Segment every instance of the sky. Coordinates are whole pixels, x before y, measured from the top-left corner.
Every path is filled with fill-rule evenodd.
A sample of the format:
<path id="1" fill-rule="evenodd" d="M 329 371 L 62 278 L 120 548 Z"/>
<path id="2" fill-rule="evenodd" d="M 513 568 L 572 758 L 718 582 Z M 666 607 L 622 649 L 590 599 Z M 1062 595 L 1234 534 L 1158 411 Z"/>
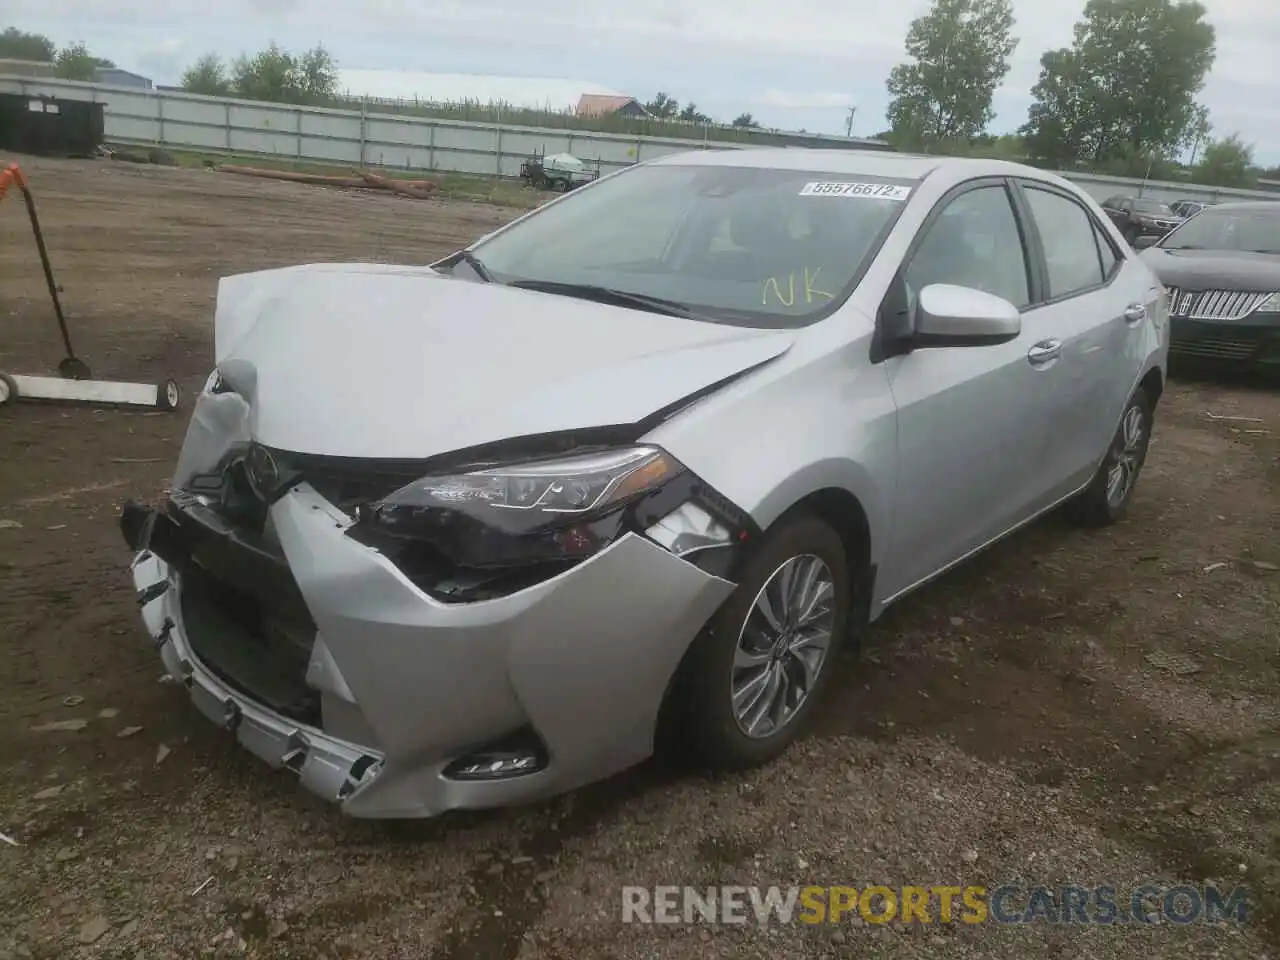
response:
<path id="1" fill-rule="evenodd" d="M 162 83 L 175 83 L 186 65 L 206 51 L 230 57 L 259 49 L 271 41 L 298 52 L 321 43 L 334 54 L 353 93 L 451 98 L 469 86 L 480 92 L 513 86 L 482 77 L 526 78 L 515 87 L 534 102 L 567 106 L 581 92 L 621 92 L 645 100 L 660 90 L 725 121 L 747 111 L 765 126 L 843 134 L 850 105 L 856 108 L 852 133 L 869 137 L 884 128 L 887 72 L 904 58 L 903 44 L 909 21 L 928 10 L 929 0 L 787 0 L 557 0 L 543 4 L 523 0 L 202 0 L 0 0 L 0 24 L 46 34 L 60 44 L 83 39 L 94 52 Z M 1218 58 L 1202 95 L 1218 136 L 1238 133 L 1255 147 L 1255 159 L 1268 165 L 1280 162 L 1280 73 L 1273 63 L 1280 46 L 1280 3 L 1275 0 L 1202 0 L 1218 35 Z M 1070 44 L 1072 25 L 1082 15 L 1084 0 L 1014 0 L 1018 44 L 1009 74 L 996 96 L 992 133 L 1010 132 L 1024 122 L 1042 51 Z"/>

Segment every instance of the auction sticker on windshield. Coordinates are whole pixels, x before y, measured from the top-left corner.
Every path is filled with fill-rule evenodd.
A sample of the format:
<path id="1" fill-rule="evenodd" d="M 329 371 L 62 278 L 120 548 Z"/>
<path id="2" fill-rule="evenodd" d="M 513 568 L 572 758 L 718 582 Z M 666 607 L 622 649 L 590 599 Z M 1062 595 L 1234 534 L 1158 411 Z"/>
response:
<path id="1" fill-rule="evenodd" d="M 898 185 L 877 183 L 841 182 L 811 182 L 804 185 L 800 192 L 799 196 L 817 196 L 850 197 L 899 201 L 905 200 L 910 194 L 910 188 Z"/>

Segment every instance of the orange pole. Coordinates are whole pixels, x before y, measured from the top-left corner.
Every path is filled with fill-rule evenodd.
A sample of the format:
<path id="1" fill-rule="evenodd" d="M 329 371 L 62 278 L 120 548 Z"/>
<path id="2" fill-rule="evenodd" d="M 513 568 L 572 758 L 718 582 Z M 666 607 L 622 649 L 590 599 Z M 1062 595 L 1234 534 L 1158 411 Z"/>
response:
<path id="1" fill-rule="evenodd" d="M 67 326 L 42 231 L 39 222 L 33 197 L 27 182 L 18 165 L 13 162 L 0 175 L 0 201 L 4 198 L 10 185 L 16 183 L 23 196 L 46 279 L 49 293 L 55 310 L 67 355 L 66 360 L 80 363 L 74 355 Z"/>
<path id="2" fill-rule="evenodd" d="M 16 184 L 21 190 L 27 186 L 25 179 L 18 165 L 15 163 L 10 165 L 4 170 L 0 172 L 0 200 L 3 200 L 11 184 Z"/>

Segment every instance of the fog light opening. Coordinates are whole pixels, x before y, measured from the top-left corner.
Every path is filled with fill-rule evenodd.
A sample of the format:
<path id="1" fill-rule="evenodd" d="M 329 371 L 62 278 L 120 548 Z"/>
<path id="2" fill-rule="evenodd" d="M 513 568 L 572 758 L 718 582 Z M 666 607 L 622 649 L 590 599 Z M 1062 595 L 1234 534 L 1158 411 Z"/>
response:
<path id="1" fill-rule="evenodd" d="M 381 771 L 382 763 L 380 759 L 367 755 L 363 755 L 353 763 L 344 782 L 339 789 L 337 797 L 338 801 L 344 801 L 351 797 L 362 784 L 375 778 Z"/>
<path id="2" fill-rule="evenodd" d="M 504 780 L 529 775 L 545 769 L 548 763 L 547 751 L 531 728 L 527 728 L 456 759 L 445 768 L 442 775 L 449 779 L 463 781 L 485 781 Z"/>
<path id="3" fill-rule="evenodd" d="M 282 767 L 300 775 L 306 762 L 310 746 L 306 739 L 295 732 L 289 739 L 285 752 L 281 756 L 280 762 Z"/>

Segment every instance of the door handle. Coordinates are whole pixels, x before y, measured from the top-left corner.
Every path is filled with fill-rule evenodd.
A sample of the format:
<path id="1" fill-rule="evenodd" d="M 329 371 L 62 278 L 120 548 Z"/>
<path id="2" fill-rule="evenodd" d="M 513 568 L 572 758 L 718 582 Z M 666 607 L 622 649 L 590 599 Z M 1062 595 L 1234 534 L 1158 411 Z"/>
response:
<path id="1" fill-rule="evenodd" d="M 1125 320 L 1130 323 L 1137 323 L 1146 319 L 1147 315 L 1147 309 L 1142 303 L 1135 303 L 1130 305 L 1125 309 L 1124 314 Z"/>
<path id="2" fill-rule="evenodd" d="M 1053 338 L 1035 343 L 1028 351 L 1027 356 L 1029 363 L 1037 366 L 1046 364 L 1060 356 L 1062 351 L 1062 342 Z"/>

